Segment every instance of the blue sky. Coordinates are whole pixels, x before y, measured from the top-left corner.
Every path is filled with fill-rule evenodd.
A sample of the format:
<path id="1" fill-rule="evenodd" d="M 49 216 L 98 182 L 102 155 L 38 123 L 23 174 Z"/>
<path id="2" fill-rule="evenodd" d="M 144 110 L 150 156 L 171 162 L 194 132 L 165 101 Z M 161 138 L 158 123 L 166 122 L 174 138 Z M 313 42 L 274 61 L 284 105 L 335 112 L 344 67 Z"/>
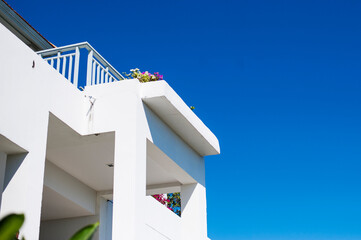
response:
<path id="1" fill-rule="evenodd" d="M 188 104 L 196 107 L 195 112 L 219 138 L 222 152 L 220 156 L 207 157 L 206 164 L 207 173 L 208 227 L 209 237 L 214 240 L 264 239 L 277 240 L 324 239 L 337 240 L 361 239 L 361 61 L 361 1 L 257 1 L 189 1 L 125 1 L 65 0 L 56 2 L 39 0 L 27 1 L 7 0 L 15 9 L 49 40 L 59 46 L 88 40 L 120 73 L 136 67 L 140 69 L 161 72 L 166 80 Z"/>

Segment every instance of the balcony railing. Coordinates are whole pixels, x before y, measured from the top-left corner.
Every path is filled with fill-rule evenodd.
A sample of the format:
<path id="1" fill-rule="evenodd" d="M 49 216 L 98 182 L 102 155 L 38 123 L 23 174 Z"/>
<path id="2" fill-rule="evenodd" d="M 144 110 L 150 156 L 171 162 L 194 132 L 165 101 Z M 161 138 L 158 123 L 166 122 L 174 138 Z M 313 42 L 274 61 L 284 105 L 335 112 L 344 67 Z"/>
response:
<path id="1" fill-rule="evenodd" d="M 122 80 L 125 78 L 111 65 L 87 42 L 80 43 L 36 52 L 61 74 L 78 88 L 105 83 L 113 82 Z M 87 61 L 82 61 L 84 54 L 87 54 Z"/>

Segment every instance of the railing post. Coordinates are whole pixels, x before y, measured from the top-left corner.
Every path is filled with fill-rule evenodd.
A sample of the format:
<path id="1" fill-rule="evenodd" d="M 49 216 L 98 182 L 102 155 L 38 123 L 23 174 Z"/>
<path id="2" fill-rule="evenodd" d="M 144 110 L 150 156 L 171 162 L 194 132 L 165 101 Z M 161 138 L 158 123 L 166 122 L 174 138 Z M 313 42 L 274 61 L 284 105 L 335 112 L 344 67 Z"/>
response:
<path id="1" fill-rule="evenodd" d="M 105 73 L 103 68 L 101 68 L 100 75 L 100 82 L 101 84 L 104 83 L 104 77 Z"/>
<path id="2" fill-rule="evenodd" d="M 96 62 L 94 59 L 92 62 L 92 66 L 91 70 L 92 68 L 91 79 L 91 85 L 95 85 L 95 81 L 96 77 L 95 73 L 96 71 L 96 65 L 97 67 Z"/>
<path id="3" fill-rule="evenodd" d="M 62 69 L 62 73 L 61 74 L 65 77 L 66 63 L 67 62 L 66 59 L 67 58 L 65 55 L 63 58 L 62 56 L 63 62 Z"/>
<path id="4" fill-rule="evenodd" d="M 73 79 L 74 79 L 73 83 L 77 88 L 78 86 L 79 64 L 80 54 L 79 49 L 77 46 L 75 49 L 75 53 L 74 70 L 74 75 Z"/>
<path id="5" fill-rule="evenodd" d="M 90 50 L 88 54 L 87 65 L 87 73 L 86 86 L 91 86 L 91 82 L 92 70 L 92 66 L 93 54 L 93 50 Z"/>
<path id="6" fill-rule="evenodd" d="M 107 83 L 109 82 L 109 78 L 108 80 L 109 76 L 109 72 L 108 74 L 109 69 L 110 68 L 106 67 L 105 72 L 105 77 L 104 82 Z"/>
<path id="7" fill-rule="evenodd" d="M 68 74 L 68 78 L 69 82 L 72 82 L 72 73 L 73 75 L 72 69 L 73 65 L 72 67 L 73 61 L 73 56 L 70 55 L 69 58 L 69 63 Z M 74 80 L 73 82 L 73 84 L 75 84 Z M 74 75 L 73 78 L 74 79 Z"/>
<path id="8" fill-rule="evenodd" d="M 96 84 L 100 84 L 100 64 L 98 64 L 97 67 L 97 71 Z"/>
<path id="9" fill-rule="evenodd" d="M 60 60 L 61 54 L 59 51 L 57 54 L 57 66 L 56 70 L 60 73 Z"/>

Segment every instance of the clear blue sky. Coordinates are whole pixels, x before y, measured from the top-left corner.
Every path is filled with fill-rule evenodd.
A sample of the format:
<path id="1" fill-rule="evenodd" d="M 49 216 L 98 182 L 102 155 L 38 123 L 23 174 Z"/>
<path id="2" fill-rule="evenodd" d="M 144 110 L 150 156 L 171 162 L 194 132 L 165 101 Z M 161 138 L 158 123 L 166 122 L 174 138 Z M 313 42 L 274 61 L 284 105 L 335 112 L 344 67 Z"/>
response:
<path id="1" fill-rule="evenodd" d="M 7 0 L 14 8 L 50 41 L 59 46 L 88 40 L 121 73 L 137 66 L 142 70 L 159 71 L 189 105 L 194 105 L 196 113 L 219 138 L 222 155 L 207 158 L 208 233 L 213 240 L 237 240 L 241 239 L 264 240 L 295 240 L 306 239 L 339 240 L 361 239 L 361 1 L 285 1 L 230 0 L 216 1 L 108 1 L 82 0 L 44 1 L 40 0 L 26 1 Z"/>

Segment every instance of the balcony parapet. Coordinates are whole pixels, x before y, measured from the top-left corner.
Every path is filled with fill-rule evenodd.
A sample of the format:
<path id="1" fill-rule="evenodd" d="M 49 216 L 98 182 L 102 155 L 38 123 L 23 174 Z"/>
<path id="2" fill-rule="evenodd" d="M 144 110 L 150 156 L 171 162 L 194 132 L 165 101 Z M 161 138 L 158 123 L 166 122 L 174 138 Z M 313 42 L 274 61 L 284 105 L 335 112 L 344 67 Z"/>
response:
<path id="1" fill-rule="evenodd" d="M 39 55 L 75 86 L 78 88 L 82 88 L 82 87 L 100 84 L 118 81 L 125 79 L 113 66 L 109 63 L 87 42 L 79 43 L 61 47 L 39 51 L 36 53 Z M 87 54 L 87 61 L 83 64 L 80 60 L 83 53 Z M 86 74 L 85 81 L 80 78 L 79 73 L 83 70 Z M 87 68 L 85 70 L 80 67 Z"/>
<path id="2" fill-rule="evenodd" d="M 220 148 L 218 140 L 214 134 L 210 130 L 198 117 L 172 88 L 164 81 L 156 81 L 147 83 L 141 85 L 142 89 L 142 100 L 148 107 L 183 139 L 190 146 L 201 156 L 215 155 L 220 154 Z"/>

